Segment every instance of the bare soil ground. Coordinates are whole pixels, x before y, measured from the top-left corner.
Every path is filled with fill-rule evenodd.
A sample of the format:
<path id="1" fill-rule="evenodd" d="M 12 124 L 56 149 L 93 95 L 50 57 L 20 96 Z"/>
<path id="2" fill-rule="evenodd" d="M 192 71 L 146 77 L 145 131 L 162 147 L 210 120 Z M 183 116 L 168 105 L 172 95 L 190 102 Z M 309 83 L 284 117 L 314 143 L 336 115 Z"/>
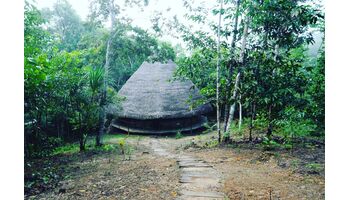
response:
<path id="1" fill-rule="evenodd" d="M 25 199 L 141 199 L 173 199 L 177 194 L 178 182 L 173 180 L 179 180 L 178 168 L 175 160 L 161 157 L 151 154 L 149 148 L 145 147 L 140 144 L 137 149 L 132 152 L 131 159 L 124 160 L 124 156 L 114 153 L 99 153 L 91 155 L 88 153 L 81 153 L 80 155 L 62 156 L 58 158 L 49 160 L 61 168 L 61 173 L 65 178 L 58 183 L 54 188 L 50 188 L 43 192 L 35 192 L 32 194 L 28 191 Z M 41 160 L 36 164 L 41 165 L 46 161 Z M 137 142 L 135 141 L 129 141 L 130 145 Z M 118 141 L 109 141 L 113 143 Z"/>
<path id="2" fill-rule="evenodd" d="M 185 151 L 190 155 L 200 158 L 204 160 L 222 173 L 222 186 L 221 191 L 224 192 L 229 199 L 237 200 L 246 199 L 287 199 L 291 200 L 308 199 L 325 199 L 324 161 L 324 146 L 320 145 L 305 147 L 300 146 L 294 151 L 279 150 L 269 151 L 264 151 L 260 148 L 254 148 L 258 145 L 242 144 L 233 148 L 229 146 L 225 146 L 209 148 L 199 148 L 207 145 L 208 138 L 213 138 L 213 133 L 203 136 L 197 136 L 191 139 L 192 143 L 187 141 L 188 145 L 184 147 Z"/>
<path id="3" fill-rule="evenodd" d="M 172 155 L 186 155 L 200 159 L 213 166 L 220 174 L 220 192 L 224 193 L 227 199 L 320 199 L 324 199 L 324 183 L 324 146 L 299 147 L 297 151 L 292 152 L 284 150 L 265 151 L 248 144 L 242 144 L 238 146 L 218 146 L 211 142 L 215 136 L 215 132 L 203 135 L 189 136 L 179 139 L 172 137 L 142 137 L 141 141 L 131 138 L 127 140 L 127 144 L 134 147 L 130 160 L 126 159 L 121 155 L 114 153 L 85 153 L 48 158 L 62 178 L 53 188 L 34 188 L 30 191 L 26 191 L 25 199 L 133 199 L 137 200 L 150 199 L 175 199 L 179 197 L 181 171 L 176 160 L 169 156 L 164 156 L 154 153 L 151 148 L 152 142 L 156 140 Z M 45 170 L 45 159 L 36 161 L 33 167 Z M 116 143 L 119 141 L 111 139 L 108 143 Z M 31 172 L 27 167 L 26 174 Z"/>

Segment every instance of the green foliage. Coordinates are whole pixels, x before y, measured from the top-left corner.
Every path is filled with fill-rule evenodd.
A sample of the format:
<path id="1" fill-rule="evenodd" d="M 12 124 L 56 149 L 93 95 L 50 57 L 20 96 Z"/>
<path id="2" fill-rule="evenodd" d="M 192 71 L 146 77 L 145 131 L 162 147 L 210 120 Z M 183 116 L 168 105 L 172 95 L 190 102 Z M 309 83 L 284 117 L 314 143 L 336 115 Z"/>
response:
<path id="1" fill-rule="evenodd" d="M 84 151 L 87 138 L 90 134 L 97 132 L 98 119 L 101 103 L 100 98 L 105 95 L 102 91 L 104 85 L 104 76 L 105 72 L 103 67 L 105 63 L 107 38 L 112 35 L 111 58 L 113 65 L 108 69 L 109 77 L 106 81 L 110 87 L 106 87 L 106 103 L 112 103 L 117 105 L 121 101 L 116 92 L 144 61 L 151 58 L 155 61 L 165 62 L 169 59 L 175 60 L 175 53 L 170 44 L 158 41 L 155 37 L 140 28 L 134 27 L 122 20 L 116 20 L 116 26 L 111 33 L 94 21 L 82 21 L 67 1 L 58 1 L 52 9 L 45 9 L 41 11 L 26 1 L 24 22 L 25 28 L 24 38 L 25 46 L 24 70 L 25 110 L 25 156 L 37 156 L 37 152 L 43 156 L 41 149 L 48 148 L 52 151 L 56 146 L 46 144 L 47 138 L 57 137 L 65 141 L 74 141 L 79 140 L 81 144 L 80 148 Z"/>
<path id="2" fill-rule="evenodd" d="M 148 60 L 150 62 L 158 62 L 165 63 L 169 60 L 175 61 L 175 52 L 173 48 L 170 43 L 164 42 L 159 41 L 157 46 L 154 51 L 154 54 L 149 57 Z"/>
<path id="3" fill-rule="evenodd" d="M 257 130 L 265 130 L 268 125 L 269 122 L 267 118 L 265 113 L 259 113 L 256 115 L 256 119 L 254 121 L 254 128 Z"/>
<path id="4" fill-rule="evenodd" d="M 24 53 L 25 57 L 29 57 L 29 56 L 33 57 L 36 56 L 41 53 L 42 50 L 48 48 L 51 41 L 51 39 L 47 31 L 43 30 L 40 26 L 45 23 L 45 21 L 40 12 L 36 7 L 29 3 L 30 2 L 25 1 L 24 22 Z"/>
<path id="5" fill-rule="evenodd" d="M 230 132 L 228 131 L 229 132 L 224 132 L 223 137 L 224 138 L 228 138 L 226 139 L 230 138 Z"/>
<path id="6" fill-rule="evenodd" d="M 31 142 L 28 144 L 27 149 L 27 154 L 30 155 L 32 156 L 30 157 L 38 158 L 47 156 L 51 155 L 54 151 L 54 149 L 62 145 L 63 143 L 62 139 L 54 137 L 49 137 L 41 133 L 31 138 Z"/>
<path id="7" fill-rule="evenodd" d="M 58 0 L 53 6 L 52 10 L 48 8 L 41 11 L 46 21 L 51 22 L 45 25 L 49 26 L 48 27 L 48 31 L 53 35 L 55 35 L 57 42 L 57 48 L 60 50 L 65 50 L 69 52 L 76 50 L 81 37 L 85 33 L 85 28 L 83 23 L 79 16 L 69 3 L 67 0 Z"/>
<path id="8" fill-rule="evenodd" d="M 225 20 L 220 35 L 227 38 L 222 43 L 220 50 L 222 57 L 220 64 L 220 93 L 219 105 L 222 110 L 238 101 L 232 97 L 235 86 L 236 75 L 240 72 L 241 76 L 237 92 L 242 98 L 243 115 L 247 117 L 252 114 L 251 105 L 255 106 L 253 121 L 253 128 L 261 131 L 265 131 L 269 134 L 283 130 L 284 138 L 290 138 L 294 135 L 304 136 L 324 130 L 324 49 L 320 50 L 317 62 L 309 57 L 306 47 L 314 42 L 310 29 L 317 27 L 324 33 L 324 14 L 318 7 L 304 4 L 300 1 L 242 1 L 236 14 L 237 6 L 235 1 L 224 1 L 225 9 L 221 10 L 215 9 L 207 10 L 202 6 L 196 7 L 187 1 L 185 7 L 191 12 L 185 16 L 187 20 L 204 25 L 206 17 L 204 13 L 211 12 L 216 15 L 220 13 Z M 208 102 L 214 104 L 216 92 L 216 68 L 217 54 L 215 38 L 208 32 L 202 31 L 192 31 L 191 28 L 174 20 L 173 25 L 179 28 L 174 28 L 187 44 L 187 48 L 192 51 L 190 56 L 184 55 L 176 60 L 179 66 L 176 76 L 180 78 L 188 78 L 198 87 Z M 244 25 L 248 26 L 247 42 L 244 54 L 240 51 L 243 38 Z M 294 113 L 304 113 L 304 120 L 288 113 L 288 107 L 294 107 Z M 240 22 L 237 31 L 234 30 L 234 24 L 235 16 L 238 16 Z M 217 32 L 217 26 L 211 24 L 212 32 Z"/>
<path id="9" fill-rule="evenodd" d="M 78 153 L 80 151 L 79 146 L 79 144 L 75 144 L 77 143 L 73 144 L 69 144 L 58 147 L 54 149 L 52 155 L 56 155 L 71 154 Z"/>
<path id="10" fill-rule="evenodd" d="M 126 142 L 124 138 L 120 140 L 119 141 L 118 143 L 121 149 L 125 149 L 124 148 L 126 144 Z"/>
<path id="11" fill-rule="evenodd" d="M 321 164 L 317 163 L 309 163 L 305 165 L 306 168 L 312 172 L 316 173 L 320 173 L 321 172 L 323 168 Z"/>
<path id="12" fill-rule="evenodd" d="M 294 139 L 297 137 L 303 137 L 308 136 L 315 130 L 316 126 L 310 119 L 306 119 L 305 117 L 305 113 L 295 109 L 294 107 L 288 107 L 283 111 L 285 118 L 276 122 L 276 125 L 280 127 L 280 132 L 283 136 L 286 141 L 286 143 L 291 143 L 293 138 Z"/>
<path id="13" fill-rule="evenodd" d="M 307 90 L 306 95 L 308 101 L 308 105 L 306 109 L 307 113 L 306 114 L 307 117 L 314 121 L 317 126 L 317 133 L 316 135 L 320 136 L 324 135 L 325 127 L 325 53 L 324 40 L 316 62 L 312 66 L 311 74 L 310 75 L 311 82 Z"/>
<path id="14" fill-rule="evenodd" d="M 174 60 L 175 54 L 173 48 L 167 43 L 159 41 L 148 33 L 142 29 L 125 24 L 117 22 L 115 32 L 111 33 L 114 37 L 112 47 L 115 50 L 112 57 L 113 63 L 110 69 L 111 77 L 117 77 L 112 80 L 110 80 L 112 85 L 118 90 L 138 68 L 144 61 L 155 62 L 155 61 L 162 62 L 167 62 L 169 59 Z"/>
<path id="15" fill-rule="evenodd" d="M 279 147 L 281 147 L 279 146 L 281 145 L 272 139 L 267 138 L 269 137 L 264 137 L 263 140 L 262 145 L 264 150 L 273 150 Z"/>
<path id="16" fill-rule="evenodd" d="M 180 139 L 184 137 L 182 133 L 181 132 L 177 132 L 175 136 L 176 139 Z"/>
<path id="17" fill-rule="evenodd" d="M 118 145 L 113 143 L 104 144 L 101 146 L 95 148 L 93 143 L 95 142 L 91 136 L 90 138 L 86 138 L 87 142 L 86 143 L 87 148 L 86 151 L 89 152 L 97 152 L 95 153 L 102 152 L 117 152 L 121 153 L 122 151 L 126 149 L 126 144 L 124 139 L 120 140 L 122 141 L 124 140 L 123 144 L 121 146 L 119 141 Z M 80 148 L 79 143 L 66 143 L 66 144 L 58 146 L 59 147 L 54 148 L 51 154 L 50 153 L 51 156 L 60 155 L 69 155 L 76 154 L 80 152 Z"/>
<path id="18" fill-rule="evenodd" d="M 248 129 L 249 126 L 249 122 L 247 118 L 243 119 L 242 120 L 241 128 L 239 128 L 239 125 L 234 123 L 231 126 L 229 130 L 231 131 L 228 131 L 236 135 L 243 135 L 243 131 Z"/>
<path id="19" fill-rule="evenodd" d="M 93 94 L 97 94 L 100 88 L 102 88 L 103 84 L 103 79 L 104 69 L 99 67 L 99 68 L 94 69 L 90 69 L 89 74 L 89 84 L 91 89 L 93 93 Z"/>
<path id="20" fill-rule="evenodd" d="M 215 50 L 207 48 L 201 49 L 196 49 L 190 57 L 181 57 L 177 59 L 176 63 L 178 64 L 178 68 L 175 75 L 178 79 L 184 77 L 190 79 L 200 90 L 200 92 L 208 101 L 213 103 L 215 99 L 216 89 L 216 83 L 215 85 L 216 77 L 216 64 L 215 60 L 217 56 L 217 54 Z M 227 91 L 225 85 L 226 80 L 222 78 L 221 92 L 222 90 L 223 94 Z"/>
<path id="21" fill-rule="evenodd" d="M 205 142 L 204 147 L 207 148 L 214 148 L 218 146 L 219 144 L 218 140 L 216 139 L 215 139 Z"/>

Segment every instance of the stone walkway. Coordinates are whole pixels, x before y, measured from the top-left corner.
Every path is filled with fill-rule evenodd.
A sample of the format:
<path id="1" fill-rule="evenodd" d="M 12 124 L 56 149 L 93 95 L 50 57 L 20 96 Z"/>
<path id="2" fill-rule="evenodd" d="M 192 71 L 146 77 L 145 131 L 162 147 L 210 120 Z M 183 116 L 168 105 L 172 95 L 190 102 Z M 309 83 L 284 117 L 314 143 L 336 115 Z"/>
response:
<path id="1" fill-rule="evenodd" d="M 176 154 L 172 153 L 157 140 L 155 139 L 151 141 L 151 147 L 154 152 L 158 155 L 176 159 L 179 167 L 181 171 L 181 177 L 179 181 L 181 183 L 180 190 L 180 194 L 177 199 L 182 200 L 212 200 L 216 199 L 219 200 L 224 199 L 224 195 L 218 191 L 220 186 L 220 174 L 210 165 L 204 161 L 193 157 L 188 155 L 180 154 Z"/>

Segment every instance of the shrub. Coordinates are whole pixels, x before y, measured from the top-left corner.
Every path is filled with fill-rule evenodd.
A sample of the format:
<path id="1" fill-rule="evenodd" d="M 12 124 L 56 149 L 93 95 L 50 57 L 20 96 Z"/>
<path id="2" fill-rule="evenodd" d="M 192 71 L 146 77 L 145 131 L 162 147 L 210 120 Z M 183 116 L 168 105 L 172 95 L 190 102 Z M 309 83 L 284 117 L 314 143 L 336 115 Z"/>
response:
<path id="1" fill-rule="evenodd" d="M 28 152 L 26 152 L 26 156 L 31 157 L 39 158 L 47 156 L 49 156 L 55 149 L 56 148 L 62 145 L 63 142 L 61 138 L 51 137 L 45 136 L 44 134 L 40 133 L 32 138 L 31 139 L 36 142 L 33 142 L 29 143 L 27 149 L 28 147 Z"/>
<path id="2" fill-rule="evenodd" d="M 177 132 L 175 136 L 176 139 L 179 139 L 184 137 L 182 133 L 181 135 L 181 132 Z"/>
<path id="3" fill-rule="evenodd" d="M 307 119 L 305 119 L 305 113 L 301 111 L 297 110 L 293 107 L 289 107 L 284 110 L 285 115 L 283 119 L 276 122 L 276 125 L 278 125 L 280 131 L 279 131 L 282 135 L 286 142 L 284 143 L 289 144 L 290 144 L 294 138 L 299 137 L 303 137 L 308 136 L 315 130 L 316 126 L 311 120 Z"/>
<path id="4" fill-rule="evenodd" d="M 267 138 L 269 137 L 264 137 L 262 143 L 263 149 L 266 150 L 272 150 L 277 148 L 280 147 L 280 146 L 281 145 L 272 139 Z"/>
<path id="5" fill-rule="evenodd" d="M 69 144 L 65 145 L 58 147 L 54 149 L 52 155 L 69 154 L 71 154 L 79 152 L 79 145 L 77 144 Z"/>
<path id="6" fill-rule="evenodd" d="M 260 113 L 256 114 L 256 119 L 254 121 L 254 128 L 258 130 L 265 130 L 269 123 L 267 118 L 265 114 L 264 113 L 262 114 L 258 114 Z"/>

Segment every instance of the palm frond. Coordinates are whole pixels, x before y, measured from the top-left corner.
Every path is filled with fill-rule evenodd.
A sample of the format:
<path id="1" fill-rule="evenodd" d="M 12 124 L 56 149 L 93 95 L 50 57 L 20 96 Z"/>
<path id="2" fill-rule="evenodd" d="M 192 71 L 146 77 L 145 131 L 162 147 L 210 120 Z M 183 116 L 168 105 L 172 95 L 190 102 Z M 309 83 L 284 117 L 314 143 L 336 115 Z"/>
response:
<path id="1" fill-rule="evenodd" d="M 97 93 L 97 92 L 101 87 L 102 89 L 104 78 L 104 69 L 100 67 L 96 67 L 98 68 L 92 69 L 89 72 L 89 83 L 91 88 L 93 92 L 93 93 Z"/>

